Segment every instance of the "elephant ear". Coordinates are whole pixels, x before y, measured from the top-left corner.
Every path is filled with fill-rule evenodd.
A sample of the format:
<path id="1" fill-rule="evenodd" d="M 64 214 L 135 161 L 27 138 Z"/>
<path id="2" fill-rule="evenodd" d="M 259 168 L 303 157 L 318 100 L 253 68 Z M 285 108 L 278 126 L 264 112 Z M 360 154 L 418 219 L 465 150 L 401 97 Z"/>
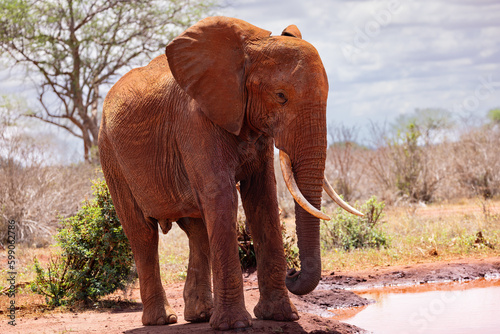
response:
<path id="1" fill-rule="evenodd" d="M 238 135 L 241 129 L 245 112 L 244 89 L 245 56 L 244 47 L 246 43 L 270 36 L 270 32 L 259 28 L 241 20 L 222 17 L 210 17 L 200 21 L 188 29 L 166 46 L 166 53 L 170 69 L 175 79 L 182 89 L 198 103 L 201 109 L 210 120 L 233 134 Z"/>
<path id="2" fill-rule="evenodd" d="M 302 39 L 302 36 L 300 31 L 296 25 L 289 25 L 288 27 L 284 29 L 281 35 L 284 36 L 296 37 L 297 38 Z"/>

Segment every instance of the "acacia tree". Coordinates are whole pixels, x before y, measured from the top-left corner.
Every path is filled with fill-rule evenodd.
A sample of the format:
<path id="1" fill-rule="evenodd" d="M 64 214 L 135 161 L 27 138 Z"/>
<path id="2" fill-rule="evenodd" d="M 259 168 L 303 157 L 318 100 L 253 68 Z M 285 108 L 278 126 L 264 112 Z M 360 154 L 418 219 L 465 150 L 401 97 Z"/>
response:
<path id="1" fill-rule="evenodd" d="M 493 124 L 500 124 L 500 108 L 496 108 L 489 110 L 488 114 L 488 118 L 492 121 Z"/>
<path id="2" fill-rule="evenodd" d="M 15 65 L 25 65 L 37 90 L 37 107 L 26 115 L 54 125 L 81 139 L 84 145 L 84 157 L 87 162 L 94 158 L 90 152 L 97 144 L 99 125 L 99 114 L 103 96 L 102 91 L 113 83 L 119 75 L 132 67 L 143 64 L 153 57 L 160 54 L 171 39 L 208 12 L 215 4 L 214 0 L 113 0 L 109 1 L 97 0 L 0 0 L 0 54 L 11 61 Z"/>
<path id="3" fill-rule="evenodd" d="M 435 160 L 444 154 L 442 145 L 438 144 L 445 142 L 447 138 L 447 133 L 453 126 L 453 121 L 449 110 L 428 108 L 426 109 L 416 109 L 414 113 L 398 117 L 394 126 L 396 133 L 393 138 L 388 140 L 388 145 L 391 150 L 394 167 L 394 174 L 396 178 L 396 186 L 402 195 L 406 195 L 410 201 L 421 201 L 428 202 L 432 200 L 439 185 L 446 176 L 446 166 Z"/>

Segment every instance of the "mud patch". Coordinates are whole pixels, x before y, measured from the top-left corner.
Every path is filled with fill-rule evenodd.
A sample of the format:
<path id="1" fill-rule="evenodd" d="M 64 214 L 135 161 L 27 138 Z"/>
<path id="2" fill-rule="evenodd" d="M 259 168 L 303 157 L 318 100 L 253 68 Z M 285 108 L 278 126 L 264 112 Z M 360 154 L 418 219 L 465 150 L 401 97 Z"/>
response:
<path id="1" fill-rule="evenodd" d="M 373 303 L 370 299 L 358 296 L 355 292 L 378 287 L 417 285 L 433 282 L 456 281 L 466 281 L 484 277 L 489 278 L 500 278 L 500 258 L 474 259 L 449 262 L 443 262 L 394 267 L 380 267 L 358 272 L 345 272 L 325 273 L 317 289 L 307 296 L 290 296 L 299 311 L 300 319 L 296 322 L 284 322 L 253 320 L 253 327 L 243 330 L 231 331 L 227 333 L 285 333 L 344 334 L 367 333 L 358 327 L 331 319 L 334 315 L 330 310 L 337 312 L 354 307 L 357 310 L 365 305 Z M 208 323 L 198 324 L 188 324 L 183 318 L 184 303 L 182 298 L 183 282 L 165 286 L 167 296 L 179 319 L 179 323 L 175 325 L 143 327 L 141 320 L 142 314 L 138 287 L 132 290 L 127 298 L 137 302 L 122 306 L 120 311 L 83 312 L 78 310 L 62 313 L 53 312 L 41 314 L 27 314 L 20 308 L 33 302 L 32 295 L 16 295 L 19 312 L 18 326 L 13 328 L 4 321 L 0 322 L 0 333 L 31 333 L 35 334 L 60 332 L 117 334 L 122 333 L 183 333 L 187 334 L 202 333 L 219 333 L 212 330 Z M 260 298 L 256 274 L 244 275 L 244 291 L 247 310 L 252 311 Z M 7 305 L 8 297 L 0 295 L 0 306 Z M 437 288 L 439 284 L 428 284 Z"/>
<path id="2" fill-rule="evenodd" d="M 491 258 L 482 260 L 478 262 L 453 262 L 445 263 L 441 262 L 437 263 L 420 264 L 412 266 L 385 268 L 376 268 L 372 270 L 353 274 L 347 273 L 335 273 L 327 276 L 323 276 L 316 290 L 341 289 L 357 290 L 377 287 L 407 285 L 416 285 L 429 283 L 450 282 L 473 280 L 481 278 L 490 278 L 499 277 L 500 273 L 500 258 Z"/>
<path id="3" fill-rule="evenodd" d="M 342 308 L 359 307 L 371 304 L 376 301 L 362 297 L 351 291 L 339 289 L 333 289 L 331 290 L 316 290 L 307 295 L 299 296 L 292 296 L 291 299 L 301 314 L 306 313 L 310 313 L 324 317 L 329 318 L 334 314 L 328 311 Z"/>

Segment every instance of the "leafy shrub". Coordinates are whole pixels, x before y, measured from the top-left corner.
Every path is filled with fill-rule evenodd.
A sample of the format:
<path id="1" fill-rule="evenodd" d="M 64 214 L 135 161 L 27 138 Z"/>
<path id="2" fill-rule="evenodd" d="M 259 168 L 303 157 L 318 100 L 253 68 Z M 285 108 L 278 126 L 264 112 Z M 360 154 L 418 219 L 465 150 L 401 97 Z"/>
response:
<path id="1" fill-rule="evenodd" d="M 372 248 L 389 247 L 389 241 L 387 235 L 380 229 L 378 224 L 383 217 L 384 202 L 378 202 L 375 196 L 374 196 L 361 206 L 361 211 L 366 215 L 362 218 L 351 214 L 340 208 L 337 209 L 330 221 L 322 221 L 321 230 L 321 239 L 323 248 L 327 250 L 334 249 L 352 250 L 358 248 Z"/>
<path id="2" fill-rule="evenodd" d="M 238 243 L 240 263 L 242 268 L 244 270 L 257 268 L 257 261 L 253 241 L 244 221 L 238 221 Z M 286 228 L 284 223 L 282 223 L 282 235 L 286 260 L 288 268 L 298 267 L 299 254 L 295 244 L 295 238 L 287 233 Z"/>
<path id="3" fill-rule="evenodd" d="M 245 221 L 238 221 L 238 244 L 239 256 L 241 267 L 243 270 L 249 269 L 256 268 L 257 261 L 253 241 L 249 231 L 247 228 Z"/>
<path id="4" fill-rule="evenodd" d="M 75 216 L 60 221 L 62 226 L 56 237 L 62 250 L 61 255 L 50 260 L 47 270 L 43 269 L 36 259 L 34 264 L 37 276 L 31 287 L 33 291 L 46 296 L 47 304 L 55 306 L 72 303 L 79 301 L 90 302 L 125 286 L 130 274 L 133 261 L 130 246 L 117 217 L 108 188 L 103 180 L 93 181 L 94 199 L 85 201 L 83 206 Z"/>
<path id="5" fill-rule="evenodd" d="M 282 236 L 284 247 L 285 254 L 285 258 L 287 263 L 287 268 L 295 268 L 299 267 L 299 253 L 296 244 L 295 236 L 288 234 L 284 221 L 282 224 Z"/>

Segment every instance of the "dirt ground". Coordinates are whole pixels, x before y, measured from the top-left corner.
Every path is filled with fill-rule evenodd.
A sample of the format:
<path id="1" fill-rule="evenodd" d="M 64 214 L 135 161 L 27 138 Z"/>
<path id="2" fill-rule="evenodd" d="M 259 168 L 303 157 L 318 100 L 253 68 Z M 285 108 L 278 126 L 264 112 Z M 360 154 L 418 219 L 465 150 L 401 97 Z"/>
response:
<path id="1" fill-rule="evenodd" d="M 252 328 L 231 332 L 256 333 L 335 333 L 342 334 L 365 333 L 363 329 L 333 319 L 335 309 L 362 306 L 374 302 L 357 295 L 355 291 L 365 289 L 398 285 L 419 285 L 447 281 L 472 280 L 482 278 L 500 278 L 500 258 L 487 258 L 478 260 L 472 259 L 414 265 L 410 266 L 377 268 L 360 272 L 341 272 L 325 273 L 317 289 L 310 294 L 301 297 L 291 295 L 291 299 L 298 309 L 301 317 L 298 322 L 283 322 L 254 320 Z M 165 287 L 169 301 L 178 314 L 179 320 L 177 324 L 167 326 L 149 327 L 142 326 L 141 321 L 142 306 L 140 302 L 134 303 L 124 303 L 119 307 L 112 310 L 68 312 L 64 313 L 54 312 L 18 314 L 17 326 L 13 327 L 7 324 L 5 314 L 0 325 L 0 333 L 105 333 L 109 334 L 120 333 L 183 333 L 187 334 L 200 333 L 215 333 L 207 323 L 195 324 L 186 323 L 183 318 L 183 304 L 182 295 L 183 283 L 176 283 Z M 259 297 L 256 274 L 245 275 L 245 299 L 247 308 L 251 313 Z M 137 287 L 129 292 L 127 299 L 140 301 L 139 291 Z M 19 296 L 21 303 L 23 296 Z"/>

